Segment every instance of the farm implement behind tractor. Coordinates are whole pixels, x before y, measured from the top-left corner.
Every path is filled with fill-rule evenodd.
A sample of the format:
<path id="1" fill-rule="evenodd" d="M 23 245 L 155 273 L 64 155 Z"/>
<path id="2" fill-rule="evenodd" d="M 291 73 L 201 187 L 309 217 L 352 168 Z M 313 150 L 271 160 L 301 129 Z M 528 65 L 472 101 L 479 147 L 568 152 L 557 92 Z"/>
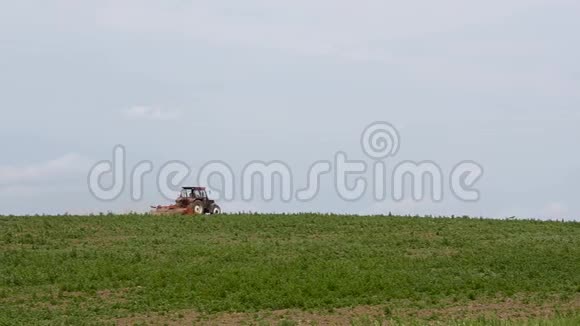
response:
<path id="1" fill-rule="evenodd" d="M 209 199 L 205 187 L 183 187 L 178 198 L 176 199 L 175 204 L 166 206 L 151 206 L 152 210 L 151 213 L 157 215 L 192 215 L 215 214 L 220 214 L 221 210 L 220 206 L 216 204 L 214 200 Z"/>

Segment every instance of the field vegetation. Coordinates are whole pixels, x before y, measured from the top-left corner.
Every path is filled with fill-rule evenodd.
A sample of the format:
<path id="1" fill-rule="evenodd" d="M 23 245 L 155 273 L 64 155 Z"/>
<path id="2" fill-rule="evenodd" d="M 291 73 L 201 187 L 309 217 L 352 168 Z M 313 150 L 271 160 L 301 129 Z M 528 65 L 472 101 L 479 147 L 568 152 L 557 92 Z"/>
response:
<path id="1" fill-rule="evenodd" d="M 482 219 L 381 216 L 347 216 L 308 214 L 286 215 L 239 214 L 201 217 L 132 215 L 0 217 L 0 325 L 72 324 L 253 324 L 257 325 L 336 324 L 370 325 L 391 324 L 542 324 L 580 325 L 580 223 Z"/>

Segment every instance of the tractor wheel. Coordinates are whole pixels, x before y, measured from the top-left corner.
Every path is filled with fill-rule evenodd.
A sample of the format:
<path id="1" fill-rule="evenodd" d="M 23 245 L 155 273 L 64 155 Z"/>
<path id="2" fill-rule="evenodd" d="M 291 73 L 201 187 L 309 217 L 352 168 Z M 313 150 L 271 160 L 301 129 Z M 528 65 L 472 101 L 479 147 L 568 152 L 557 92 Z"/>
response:
<path id="1" fill-rule="evenodd" d="M 203 205 L 201 201 L 196 201 L 192 203 L 192 209 L 194 214 L 196 215 L 200 215 L 204 214 L 204 210 Z"/>
<path id="2" fill-rule="evenodd" d="M 221 209 L 219 205 L 215 204 L 211 206 L 210 213 L 213 215 L 221 214 Z"/>

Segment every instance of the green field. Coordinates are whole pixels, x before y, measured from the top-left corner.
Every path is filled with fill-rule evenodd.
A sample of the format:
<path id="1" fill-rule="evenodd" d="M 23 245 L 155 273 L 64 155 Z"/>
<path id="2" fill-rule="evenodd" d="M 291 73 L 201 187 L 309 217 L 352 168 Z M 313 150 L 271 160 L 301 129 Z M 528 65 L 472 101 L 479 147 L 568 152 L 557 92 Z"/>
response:
<path id="1" fill-rule="evenodd" d="M 258 325 L 335 324 L 367 325 L 423 323 L 442 324 L 534 323 L 580 325 L 580 223 L 454 218 L 432 218 L 376 216 L 368 217 L 303 214 L 299 215 L 231 215 L 198 217 L 133 215 L 0 217 L 0 325 L 73 324 L 254 324 Z"/>

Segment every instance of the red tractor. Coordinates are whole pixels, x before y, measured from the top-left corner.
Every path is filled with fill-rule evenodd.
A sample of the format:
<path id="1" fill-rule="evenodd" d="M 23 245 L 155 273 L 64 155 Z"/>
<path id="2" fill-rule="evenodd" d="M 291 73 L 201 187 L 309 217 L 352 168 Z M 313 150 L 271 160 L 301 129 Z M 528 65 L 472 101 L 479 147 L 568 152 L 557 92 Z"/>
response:
<path id="1" fill-rule="evenodd" d="M 220 206 L 216 204 L 214 200 L 209 199 L 205 187 L 183 187 L 174 205 L 164 206 L 152 206 L 153 209 L 151 213 L 158 215 L 172 215 L 176 214 L 185 215 L 222 214 Z"/>

